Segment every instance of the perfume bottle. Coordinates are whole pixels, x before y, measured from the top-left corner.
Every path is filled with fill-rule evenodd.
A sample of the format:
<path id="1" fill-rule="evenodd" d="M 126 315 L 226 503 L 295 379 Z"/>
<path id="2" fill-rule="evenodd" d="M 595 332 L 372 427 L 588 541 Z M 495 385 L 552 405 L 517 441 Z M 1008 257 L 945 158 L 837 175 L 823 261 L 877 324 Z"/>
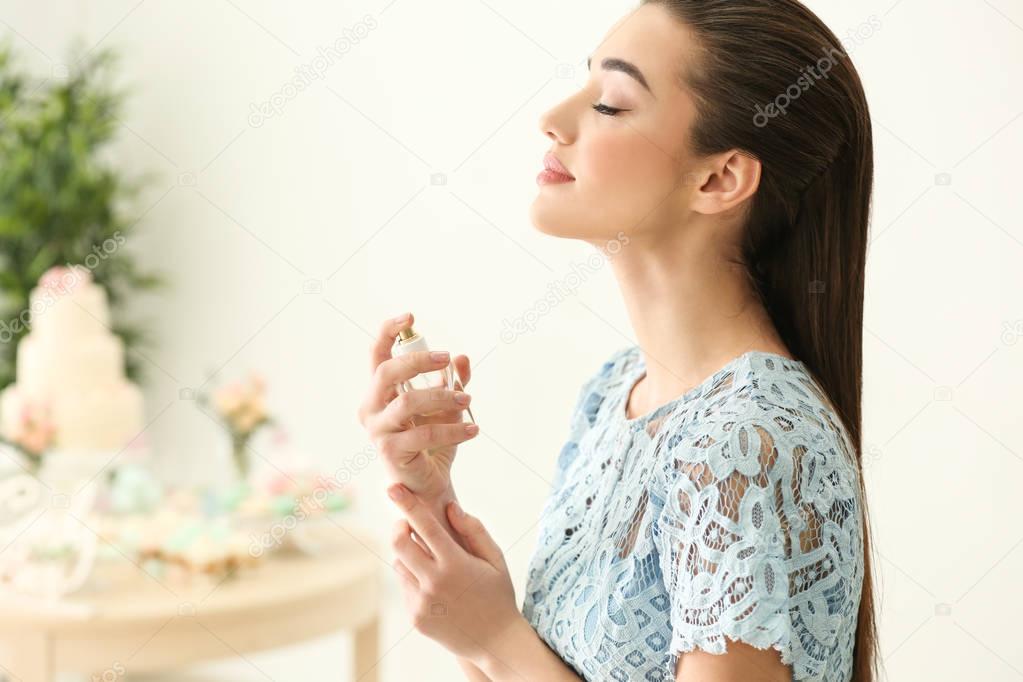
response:
<path id="1" fill-rule="evenodd" d="M 442 369 L 423 372 L 405 381 L 398 384 L 398 391 L 405 392 L 418 389 L 443 388 L 450 390 L 455 390 L 454 369 L 451 362 Z M 392 357 L 398 357 L 413 352 L 430 350 L 425 337 L 417 332 L 411 326 L 400 331 L 395 343 L 392 348 Z M 476 423 L 470 407 L 466 406 L 466 410 L 472 423 Z"/>

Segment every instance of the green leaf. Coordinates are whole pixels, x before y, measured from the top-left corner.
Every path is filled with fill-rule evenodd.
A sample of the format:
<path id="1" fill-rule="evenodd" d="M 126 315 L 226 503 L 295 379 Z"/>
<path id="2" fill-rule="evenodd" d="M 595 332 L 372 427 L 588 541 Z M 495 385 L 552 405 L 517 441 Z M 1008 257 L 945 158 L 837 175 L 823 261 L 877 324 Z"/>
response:
<path id="1" fill-rule="evenodd" d="M 121 111 L 128 92 L 112 85 L 118 56 L 110 47 L 92 51 L 81 41 L 64 62 L 73 65 L 67 79 L 51 79 L 50 74 L 32 75 L 21 67 L 11 38 L 0 39 L 0 306 L 15 315 L 28 305 L 28 293 L 44 271 L 54 264 L 91 264 L 96 249 L 102 251 L 105 240 L 116 237 L 130 241 L 140 228 L 136 220 L 148 207 L 131 204 L 155 178 L 148 171 L 127 174 L 124 167 L 112 162 L 105 148 L 122 130 Z M 162 285 L 161 274 L 140 271 L 128 249 L 119 248 L 94 264 L 95 281 L 107 287 L 115 318 L 126 296 Z M 0 386 L 13 380 L 17 343 L 0 344 Z M 145 343 L 145 334 L 127 326 L 124 337 L 127 348 Z M 141 375 L 129 353 L 128 371 Z"/>

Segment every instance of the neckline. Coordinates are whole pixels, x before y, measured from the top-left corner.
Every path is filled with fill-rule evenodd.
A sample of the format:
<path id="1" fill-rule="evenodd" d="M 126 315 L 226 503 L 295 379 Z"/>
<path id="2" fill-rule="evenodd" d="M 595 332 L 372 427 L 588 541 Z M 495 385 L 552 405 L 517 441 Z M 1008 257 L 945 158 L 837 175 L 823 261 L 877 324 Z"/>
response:
<path id="1" fill-rule="evenodd" d="M 726 374 L 754 357 L 767 358 L 782 361 L 800 363 L 798 359 L 767 351 L 750 350 L 734 357 L 700 382 L 680 395 L 656 407 L 644 414 L 631 419 L 627 417 L 627 407 L 633 390 L 646 373 L 645 359 L 638 346 L 633 346 L 635 359 L 627 373 L 627 379 L 624 383 L 625 388 L 615 408 L 618 420 L 629 428 L 637 428 L 678 405 L 687 402 L 698 395 L 702 394 L 707 387 L 715 384 Z"/>

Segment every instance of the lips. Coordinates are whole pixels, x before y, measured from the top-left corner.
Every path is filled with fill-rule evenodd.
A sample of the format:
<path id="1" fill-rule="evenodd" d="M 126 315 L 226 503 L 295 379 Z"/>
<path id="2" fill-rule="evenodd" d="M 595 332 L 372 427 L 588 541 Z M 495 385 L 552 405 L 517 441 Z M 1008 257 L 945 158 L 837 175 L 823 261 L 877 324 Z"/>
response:
<path id="1" fill-rule="evenodd" d="M 552 172 L 570 179 L 574 179 L 574 177 L 568 170 L 552 153 L 548 152 L 543 159 L 545 169 Z"/>

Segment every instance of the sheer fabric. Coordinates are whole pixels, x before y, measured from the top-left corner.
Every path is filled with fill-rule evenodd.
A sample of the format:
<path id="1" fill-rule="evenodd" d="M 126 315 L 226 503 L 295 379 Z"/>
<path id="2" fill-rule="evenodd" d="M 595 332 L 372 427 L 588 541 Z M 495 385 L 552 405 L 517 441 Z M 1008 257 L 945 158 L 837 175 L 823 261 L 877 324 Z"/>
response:
<path id="1" fill-rule="evenodd" d="M 850 681 L 854 636 L 863 574 L 859 473 L 847 433 L 804 363 L 767 352 L 750 351 L 734 359 L 687 393 L 634 420 L 625 418 L 627 394 L 646 371 L 640 348 L 633 346 L 616 351 L 580 389 L 571 419 L 569 436 L 557 459 L 553 485 L 542 514 L 538 542 L 529 566 L 522 611 L 544 641 L 586 680 L 673 680 L 678 656 L 697 648 L 719 655 L 728 649 L 725 637 L 778 651 L 796 680 Z"/>

